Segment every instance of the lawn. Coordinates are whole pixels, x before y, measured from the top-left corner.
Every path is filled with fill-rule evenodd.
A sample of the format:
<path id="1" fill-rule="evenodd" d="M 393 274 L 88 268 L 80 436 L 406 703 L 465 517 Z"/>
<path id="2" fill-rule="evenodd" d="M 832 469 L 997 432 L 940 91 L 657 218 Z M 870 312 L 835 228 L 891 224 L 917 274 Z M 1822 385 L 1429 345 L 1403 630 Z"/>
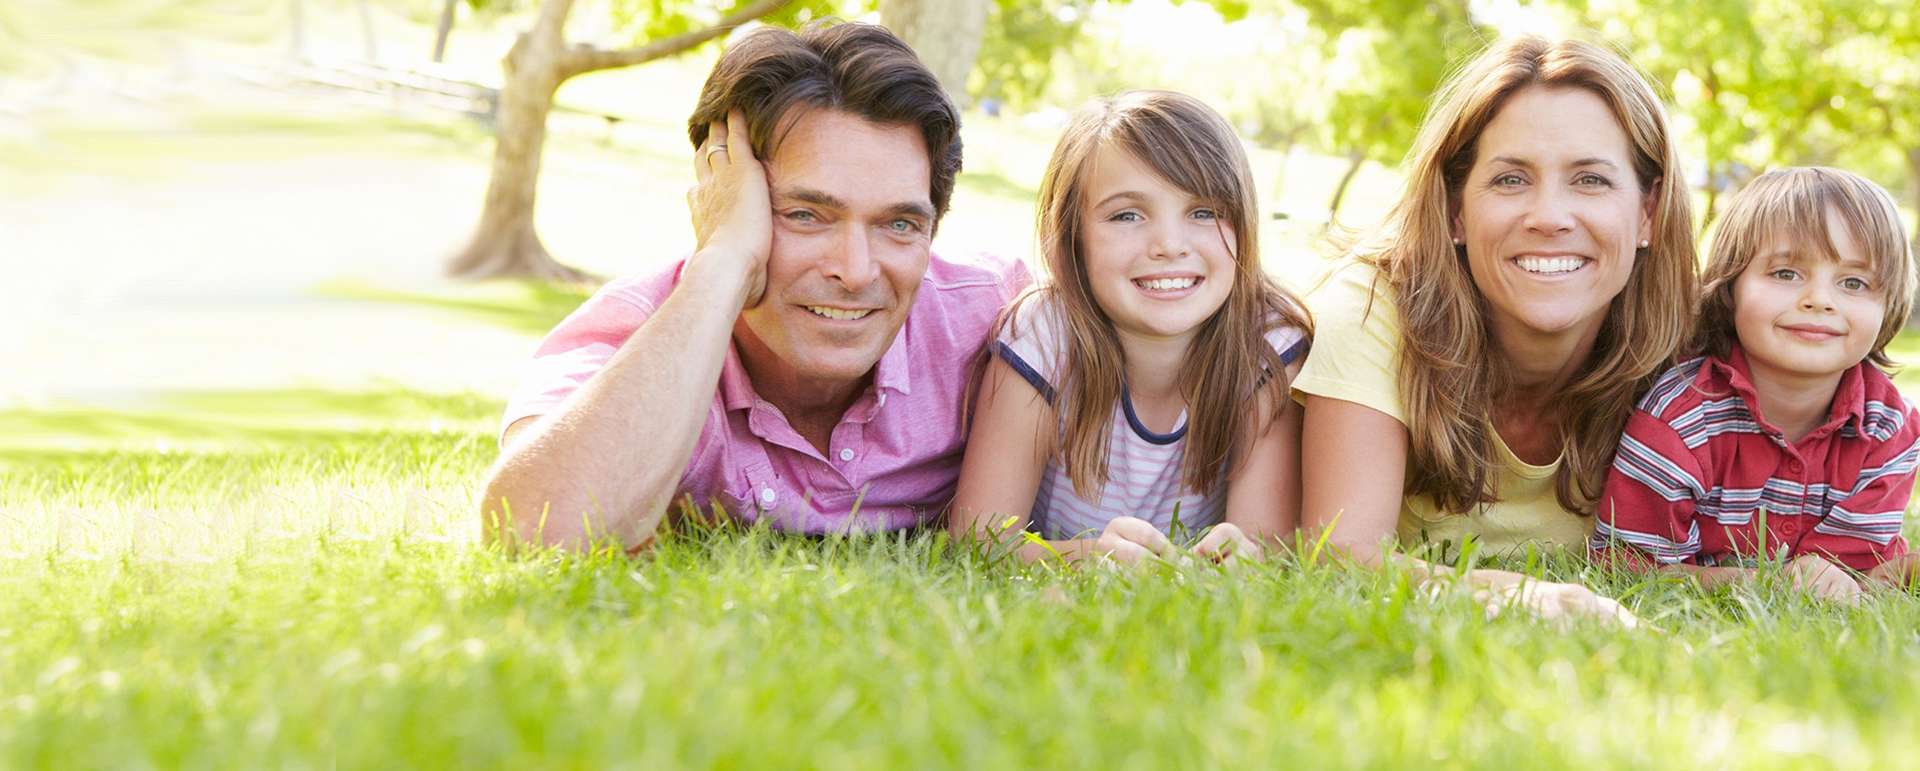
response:
<path id="1" fill-rule="evenodd" d="M 0 436 L 27 437 L 58 421 L 67 449 L 9 447 L 0 490 L 0 764 L 10 768 L 855 768 L 1596 767 L 1913 767 L 1920 744 L 1911 730 L 1920 690 L 1920 601 L 1897 595 L 1842 609 L 1779 590 L 1705 595 L 1681 583 L 1618 581 L 1550 556 L 1515 566 L 1588 583 L 1622 598 L 1650 623 L 1633 633 L 1505 616 L 1490 620 L 1464 595 L 1416 591 L 1400 576 L 1353 575 L 1324 565 L 1282 564 L 1238 571 L 1171 565 L 1133 571 L 1029 568 L 956 550 L 940 535 L 807 539 L 742 528 L 674 533 L 650 556 L 506 556 L 475 543 L 469 490 L 490 458 L 497 401 L 396 392 L 350 395 L 280 391 L 175 406 L 194 421 L 148 415 L 10 413 L 0 417 Z"/>
<path id="2" fill-rule="evenodd" d="M 1769 585 L 1709 594 L 1682 583 L 1609 577 L 1558 554 L 1505 564 L 1622 598 L 1648 624 L 1635 632 L 1487 614 L 1463 592 L 1414 590 L 1400 574 L 1356 574 L 1306 558 L 1240 570 L 1165 564 L 1138 570 L 1054 570 L 956 550 L 940 535 L 799 539 L 741 527 L 672 532 L 647 556 L 505 555 L 478 543 L 473 491 L 489 462 L 511 367 L 582 296 L 575 290 L 507 284 L 456 286 L 436 277 L 437 262 L 472 226 L 490 149 L 483 131 L 459 120 L 234 90 L 216 106 L 188 104 L 158 119 L 146 101 L 96 119 L 77 108 L 37 126 L 33 146 L 0 143 L 0 229 L 33 260 L 0 293 L 0 683 L 0 768 L 1039 768 L 1920 767 L 1920 599 L 1894 593 L 1842 608 Z M 578 80 L 562 102 L 629 115 L 619 128 L 561 119 L 549 144 L 539 222 L 562 258 L 608 273 L 661 263 L 686 239 L 684 114 L 704 65 L 694 60 Z M 1033 197 L 1052 132 L 970 117 L 967 167 L 942 239 L 1025 254 Z M 1341 161 L 1308 157 L 1289 165 L 1277 208 L 1322 208 Z M 1319 266 L 1314 232 L 1268 223 L 1269 267 L 1300 284 Z M 1361 221 L 1392 196 L 1393 174 L 1369 165 L 1342 213 Z M 1256 179 L 1279 179 L 1279 155 L 1254 152 Z M 1920 361 L 1920 337 L 1905 335 L 1893 347 L 1902 360 Z"/>

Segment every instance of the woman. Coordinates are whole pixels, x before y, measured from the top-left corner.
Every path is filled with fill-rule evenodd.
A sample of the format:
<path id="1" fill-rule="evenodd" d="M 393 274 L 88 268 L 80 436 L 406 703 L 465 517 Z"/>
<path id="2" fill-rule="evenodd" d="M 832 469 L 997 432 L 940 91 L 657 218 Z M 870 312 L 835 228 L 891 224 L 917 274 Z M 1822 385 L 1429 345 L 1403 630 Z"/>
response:
<path id="1" fill-rule="evenodd" d="M 1425 579 L 1442 570 L 1391 549 L 1393 537 L 1417 556 L 1458 549 L 1470 535 L 1484 553 L 1510 553 L 1533 544 L 1578 548 L 1592 531 L 1592 510 L 1633 402 L 1672 358 L 1688 327 L 1696 264 L 1689 202 L 1661 104 L 1641 75 L 1620 57 L 1593 44 L 1526 37 L 1495 43 L 1444 86 L 1409 155 L 1406 191 L 1382 223 L 1347 246 L 1347 258 L 1307 297 L 1320 333 L 1294 389 L 1304 405 L 1303 519 L 1310 539 L 1327 530 L 1328 543 L 1362 565 L 1401 559 Z M 1544 614 L 1589 613 L 1631 621 L 1631 613 L 1579 586 L 1523 581 L 1517 573 L 1478 569 L 1465 577 L 1504 601 L 1519 601 Z"/>

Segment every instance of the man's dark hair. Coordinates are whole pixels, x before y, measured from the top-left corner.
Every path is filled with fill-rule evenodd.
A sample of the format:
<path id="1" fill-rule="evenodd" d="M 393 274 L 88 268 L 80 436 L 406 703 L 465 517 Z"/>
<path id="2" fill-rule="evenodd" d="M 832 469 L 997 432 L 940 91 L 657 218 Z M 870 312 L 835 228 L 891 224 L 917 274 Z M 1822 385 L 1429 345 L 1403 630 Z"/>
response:
<path id="1" fill-rule="evenodd" d="M 876 124 L 919 127 L 929 155 L 931 177 L 930 198 L 938 217 L 946 214 L 962 159 L 958 114 L 938 80 L 905 43 L 882 26 L 851 22 L 824 21 L 808 24 L 797 33 L 776 27 L 763 27 L 741 38 L 725 51 L 706 82 L 689 123 L 689 136 L 696 149 L 706 140 L 711 122 L 725 119 L 730 109 L 740 108 L 747 116 L 749 136 L 756 159 L 771 159 L 798 113 L 793 107 L 836 109 Z"/>

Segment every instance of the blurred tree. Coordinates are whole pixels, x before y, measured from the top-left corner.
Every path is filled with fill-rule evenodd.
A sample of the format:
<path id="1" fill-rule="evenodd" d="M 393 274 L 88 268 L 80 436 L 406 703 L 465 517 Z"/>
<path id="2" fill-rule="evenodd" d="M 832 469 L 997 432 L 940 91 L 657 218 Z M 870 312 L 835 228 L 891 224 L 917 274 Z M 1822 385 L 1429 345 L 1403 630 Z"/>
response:
<path id="1" fill-rule="evenodd" d="M 1483 46 L 1487 32 L 1477 25 L 1465 0 L 1291 0 L 1306 11 L 1313 26 L 1327 35 L 1323 50 L 1330 65 L 1323 143 L 1330 149 L 1345 152 L 1349 165 L 1327 208 L 1336 215 L 1351 182 L 1366 159 L 1385 164 L 1398 164 L 1413 141 L 1431 96 L 1455 60 Z"/>
<path id="2" fill-rule="evenodd" d="M 995 0 L 990 7 L 975 68 L 970 77 L 969 91 L 983 99 L 992 98 L 1011 105 L 1025 107 L 1034 104 L 1045 90 L 1054 72 L 1053 57 L 1074 41 L 1092 0 Z"/>
<path id="3" fill-rule="evenodd" d="M 981 98 L 993 98 L 1017 107 L 1029 107 L 1038 103 L 1057 73 L 1055 56 L 1081 45 L 1080 53 L 1109 62 L 1125 59 L 1131 62 L 1138 52 L 1119 52 L 1111 41 L 1087 40 L 1082 34 L 1082 26 L 1098 5 L 1110 8 L 1127 4 L 1131 0 L 993 0 L 989 7 L 978 59 L 969 82 L 970 93 Z M 1116 68 L 1103 64 L 1090 74 L 1099 92 L 1131 87 L 1151 87 L 1158 84 L 1135 79 L 1138 68 Z M 1238 21 L 1249 14 L 1249 0 L 1171 0 L 1174 6 L 1196 1 L 1213 8 L 1228 22 Z"/>
<path id="4" fill-rule="evenodd" d="M 974 67 L 993 0 L 879 0 L 880 22 L 912 47 L 921 60 L 933 71 L 955 103 L 963 108 L 968 104 L 967 94 L 968 78 Z"/>
<path id="5" fill-rule="evenodd" d="M 1842 16 L 1855 27 L 1835 43 L 1831 59 L 1844 85 L 1835 105 L 1834 122 L 1843 134 L 1861 137 L 1875 137 L 1894 146 L 1906 162 L 1903 198 L 1910 209 L 1920 212 L 1920 9 L 1903 0 L 1841 0 L 1846 6 L 1829 11 L 1828 16 Z M 1915 251 L 1920 254 L 1920 223 L 1908 222 Z"/>
<path id="6" fill-rule="evenodd" d="M 1261 43 L 1255 52 L 1216 63 L 1217 71 L 1236 73 L 1218 84 L 1225 113 L 1251 141 L 1280 151 L 1284 159 L 1298 145 L 1310 143 L 1326 119 L 1329 103 L 1326 97 L 1328 63 L 1322 54 L 1325 35 L 1309 25 L 1303 11 L 1289 5 L 1279 9 L 1284 15 L 1254 13 L 1242 22 L 1262 26 Z M 1268 197 L 1277 203 L 1284 189 L 1286 165 L 1284 161 Z"/>
<path id="7" fill-rule="evenodd" d="M 681 53 L 722 35 L 744 23 L 786 7 L 789 14 L 810 9 L 785 0 L 752 0 L 711 22 L 701 23 L 699 14 L 713 9 L 677 0 L 616 0 L 613 10 L 616 22 L 625 28 L 637 28 L 648 43 L 633 48 L 610 50 L 564 40 L 564 27 L 574 0 L 543 0 L 533 28 L 520 34 L 502 62 L 505 78 L 496 112 L 496 149 L 480 222 L 470 243 L 450 260 L 448 274 L 464 278 L 516 277 L 574 281 L 592 280 L 591 274 L 556 262 L 541 242 L 534 227 L 534 206 L 547 120 L 556 90 L 566 80 L 587 72 L 630 66 Z"/>

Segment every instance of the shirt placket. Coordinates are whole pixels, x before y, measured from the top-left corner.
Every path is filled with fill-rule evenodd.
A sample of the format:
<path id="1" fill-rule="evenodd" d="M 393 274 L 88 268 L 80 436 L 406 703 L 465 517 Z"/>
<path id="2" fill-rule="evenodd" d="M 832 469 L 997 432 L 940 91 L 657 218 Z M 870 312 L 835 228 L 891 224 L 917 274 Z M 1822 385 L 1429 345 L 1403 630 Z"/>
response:
<path id="1" fill-rule="evenodd" d="M 1793 443 L 1784 443 L 1782 447 L 1786 458 L 1779 467 L 1798 488 L 1798 494 L 1795 511 L 1790 515 L 1782 513 L 1776 535 L 1780 549 L 1796 550 L 1807 529 L 1803 523 L 1810 508 L 1808 499 L 1810 487 L 1808 474 L 1809 466 L 1804 457 Z"/>

